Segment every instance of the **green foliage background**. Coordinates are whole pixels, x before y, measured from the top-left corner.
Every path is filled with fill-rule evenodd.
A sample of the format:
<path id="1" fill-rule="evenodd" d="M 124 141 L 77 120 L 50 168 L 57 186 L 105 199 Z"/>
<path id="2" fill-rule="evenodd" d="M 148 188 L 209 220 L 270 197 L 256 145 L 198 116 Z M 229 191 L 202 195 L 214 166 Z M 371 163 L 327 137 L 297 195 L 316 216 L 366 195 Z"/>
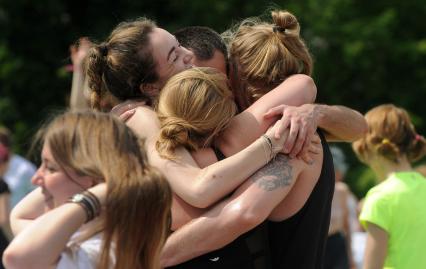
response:
<path id="1" fill-rule="evenodd" d="M 290 10 L 298 17 L 302 27 L 302 33 L 316 59 L 314 77 L 318 87 L 318 102 L 330 104 L 342 104 L 358 110 L 363 113 L 374 106 L 384 103 L 392 103 L 404 107 L 410 112 L 419 132 L 425 134 L 426 128 L 424 117 L 426 113 L 425 97 L 426 89 L 426 38 L 424 26 L 426 15 L 426 6 L 422 0 L 378 0 L 374 1 L 358 0 L 294 0 L 270 2 L 257 0 L 246 1 L 238 0 L 212 0 L 154 1 L 70 0 L 66 1 L 50 0 L 37 1 L 23 0 L 0 0 L 0 124 L 6 125 L 14 132 L 16 150 L 21 153 L 26 151 L 33 135 L 40 123 L 51 111 L 66 108 L 71 82 L 71 74 L 66 72 L 64 66 L 70 63 L 68 47 L 81 36 L 88 36 L 96 40 L 103 40 L 115 25 L 123 20 L 146 16 L 157 21 L 160 26 L 172 32 L 181 27 L 191 25 L 207 25 L 220 32 L 226 30 L 232 23 L 249 16 L 266 15 L 265 10 L 272 7 L 279 7 Z M 353 189 L 359 197 L 374 183 L 372 173 L 359 164 L 348 145 L 342 145 L 351 165 L 347 179 Z"/>

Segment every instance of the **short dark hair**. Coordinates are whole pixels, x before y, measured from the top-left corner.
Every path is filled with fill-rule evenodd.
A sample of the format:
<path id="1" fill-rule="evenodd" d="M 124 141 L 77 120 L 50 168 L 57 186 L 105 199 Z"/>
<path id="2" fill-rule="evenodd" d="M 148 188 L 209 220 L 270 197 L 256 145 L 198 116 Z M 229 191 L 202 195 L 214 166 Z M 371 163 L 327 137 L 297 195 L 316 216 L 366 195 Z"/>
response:
<path id="1" fill-rule="evenodd" d="M 174 34 L 182 46 L 186 48 L 191 49 L 195 55 L 199 60 L 209 60 L 213 57 L 215 50 L 219 51 L 224 55 L 226 67 L 228 73 L 228 56 L 227 47 L 223 39 L 217 32 L 212 29 L 208 27 L 202 26 L 190 26 L 188 27 L 182 28 L 176 31 Z"/>

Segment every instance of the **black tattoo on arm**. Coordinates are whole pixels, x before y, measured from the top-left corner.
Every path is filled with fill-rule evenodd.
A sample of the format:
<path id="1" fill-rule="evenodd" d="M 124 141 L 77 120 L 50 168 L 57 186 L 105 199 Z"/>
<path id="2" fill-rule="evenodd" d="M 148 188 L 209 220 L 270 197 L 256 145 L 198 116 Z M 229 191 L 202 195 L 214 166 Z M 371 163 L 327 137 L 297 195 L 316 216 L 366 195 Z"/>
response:
<path id="1" fill-rule="evenodd" d="M 262 168 L 260 169 L 252 175 L 251 180 L 255 183 L 261 188 L 266 191 L 272 191 L 280 187 L 289 186 L 293 177 L 292 166 L 289 162 L 290 160 L 288 156 L 282 154 L 278 154 L 275 158 Z"/>

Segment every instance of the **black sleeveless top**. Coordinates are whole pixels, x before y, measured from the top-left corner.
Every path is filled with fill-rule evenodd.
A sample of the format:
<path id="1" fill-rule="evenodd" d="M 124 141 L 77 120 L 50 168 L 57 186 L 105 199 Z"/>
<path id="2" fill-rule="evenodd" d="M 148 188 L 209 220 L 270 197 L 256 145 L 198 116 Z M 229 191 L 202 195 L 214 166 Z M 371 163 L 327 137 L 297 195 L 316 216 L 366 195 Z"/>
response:
<path id="1" fill-rule="evenodd" d="M 224 269 L 263 269 L 270 268 L 270 260 L 268 246 L 268 236 L 267 223 L 265 222 L 252 230 L 242 235 L 229 244 L 222 248 L 195 258 L 184 263 L 166 268 L 189 269 L 215 269 L 219 268 Z M 216 148 L 214 150 L 217 158 L 219 161 L 226 158 L 222 152 Z"/>
<path id="2" fill-rule="evenodd" d="M 269 222 L 269 233 L 270 247 L 272 262 L 272 268 L 318 269 L 323 268 L 325 245 L 327 237 L 330 219 L 331 209 L 331 204 L 334 191 L 335 182 L 333 162 L 329 148 L 323 134 L 318 130 L 322 145 L 323 151 L 323 163 L 320 176 L 311 194 L 302 209 L 293 216 L 286 220 L 281 222 Z"/>

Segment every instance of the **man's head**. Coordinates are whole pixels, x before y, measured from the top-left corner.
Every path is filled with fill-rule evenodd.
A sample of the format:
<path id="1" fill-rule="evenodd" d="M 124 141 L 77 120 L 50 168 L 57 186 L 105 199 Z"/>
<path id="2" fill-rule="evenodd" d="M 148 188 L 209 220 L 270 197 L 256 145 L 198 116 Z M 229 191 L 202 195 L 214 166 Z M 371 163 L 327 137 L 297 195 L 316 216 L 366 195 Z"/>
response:
<path id="1" fill-rule="evenodd" d="M 191 26 L 180 29 L 174 33 L 174 34 L 182 46 L 190 50 L 194 53 L 195 57 L 193 60 L 194 65 L 201 67 L 213 67 L 226 74 L 228 74 L 228 56 L 226 44 L 220 35 L 211 28 L 200 26 Z"/>

